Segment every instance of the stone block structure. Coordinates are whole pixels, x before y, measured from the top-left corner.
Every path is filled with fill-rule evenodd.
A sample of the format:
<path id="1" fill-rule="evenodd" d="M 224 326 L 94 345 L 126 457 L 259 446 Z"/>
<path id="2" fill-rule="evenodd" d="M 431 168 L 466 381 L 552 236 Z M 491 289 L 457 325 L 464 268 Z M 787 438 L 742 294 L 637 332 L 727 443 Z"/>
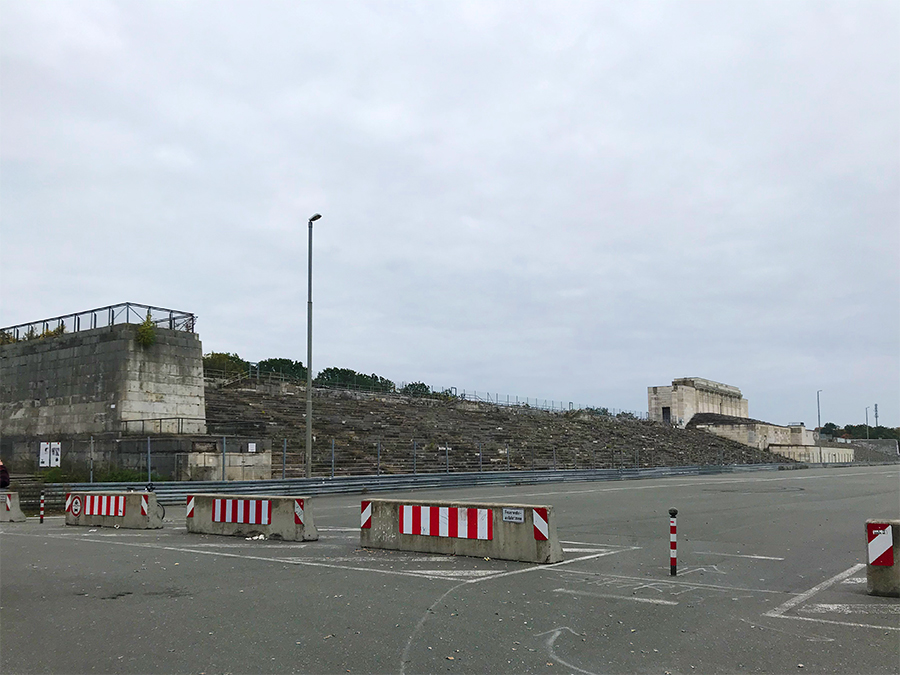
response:
<path id="1" fill-rule="evenodd" d="M 672 380 L 671 386 L 656 386 L 648 387 L 648 411 L 650 420 L 670 424 L 684 428 L 696 413 L 712 413 L 743 418 L 748 417 L 749 404 L 737 387 L 701 378 L 689 377 Z"/>

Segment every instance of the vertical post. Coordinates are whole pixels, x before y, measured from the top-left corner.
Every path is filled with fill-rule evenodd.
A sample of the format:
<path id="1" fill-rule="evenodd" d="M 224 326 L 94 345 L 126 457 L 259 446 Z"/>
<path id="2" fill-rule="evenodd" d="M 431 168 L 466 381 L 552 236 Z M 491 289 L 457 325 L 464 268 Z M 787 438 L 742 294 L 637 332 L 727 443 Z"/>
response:
<path id="1" fill-rule="evenodd" d="M 284 480 L 286 477 L 286 449 L 287 441 L 286 437 L 283 441 L 282 464 L 282 479 Z"/>
<path id="2" fill-rule="evenodd" d="M 44 521 L 45 499 L 44 492 L 42 489 L 40 497 L 40 523 L 43 523 Z"/>
<path id="3" fill-rule="evenodd" d="M 417 472 L 417 442 L 414 438 L 413 462 L 413 470 L 414 476 Z"/>
<path id="4" fill-rule="evenodd" d="M 509 447 L 507 443 L 506 450 L 507 462 L 507 466 L 508 472 L 511 471 L 511 465 Z"/>
<path id="5" fill-rule="evenodd" d="M 331 477 L 334 478 L 335 472 L 335 440 L 333 437 L 331 440 Z"/>
<path id="6" fill-rule="evenodd" d="M 224 435 L 222 438 L 222 481 L 226 481 L 226 438 Z"/>
<path id="7" fill-rule="evenodd" d="M 147 477 L 148 483 L 152 483 L 151 472 L 151 439 L 148 435 L 147 442 Z"/>
<path id="8" fill-rule="evenodd" d="M 446 473 L 449 473 L 449 445 L 445 440 L 445 461 Z"/>
<path id="9" fill-rule="evenodd" d="M 483 456 L 482 445 L 479 441 L 478 447 L 479 461 L 479 472 L 482 472 L 483 468 Z"/>
<path id="10" fill-rule="evenodd" d="M 92 435 L 90 438 L 90 483 L 93 483 L 93 473 L 94 451 L 94 439 Z"/>
<path id="11" fill-rule="evenodd" d="M 554 471 L 557 470 L 557 459 L 556 448 L 554 444 L 553 451 L 553 467 Z"/>
<path id="12" fill-rule="evenodd" d="M 672 508 L 669 509 L 670 521 L 670 576 L 677 576 L 677 559 L 676 536 L 676 523 L 677 509 Z"/>
<path id="13" fill-rule="evenodd" d="M 379 440 L 377 444 L 377 475 L 380 475 L 380 471 L 381 451 L 381 441 Z"/>
<path id="14" fill-rule="evenodd" d="M 874 404 L 875 427 L 877 431 L 877 429 L 879 425 L 878 416 L 879 418 L 878 409 L 878 404 Z"/>

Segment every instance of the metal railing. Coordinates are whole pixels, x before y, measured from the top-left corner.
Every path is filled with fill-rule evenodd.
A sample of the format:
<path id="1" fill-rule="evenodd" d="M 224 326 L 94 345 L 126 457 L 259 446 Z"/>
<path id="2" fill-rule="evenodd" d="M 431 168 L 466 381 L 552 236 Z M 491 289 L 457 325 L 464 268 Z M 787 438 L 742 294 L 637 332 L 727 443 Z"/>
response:
<path id="1" fill-rule="evenodd" d="M 197 315 L 186 312 L 136 303 L 121 303 L 118 304 L 0 328 L 0 341 L 6 343 L 52 336 L 112 326 L 119 324 L 141 324 L 149 312 L 151 320 L 157 327 L 194 333 Z"/>

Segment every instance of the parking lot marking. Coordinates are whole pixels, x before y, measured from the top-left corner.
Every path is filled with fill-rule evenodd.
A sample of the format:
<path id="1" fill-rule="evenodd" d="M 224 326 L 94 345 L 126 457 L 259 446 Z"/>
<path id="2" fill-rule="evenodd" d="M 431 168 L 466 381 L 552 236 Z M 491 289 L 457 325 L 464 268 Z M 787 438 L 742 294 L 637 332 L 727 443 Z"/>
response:
<path id="1" fill-rule="evenodd" d="M 785 613 L 805 602 L 818 593 L 833 585 L 841 582 L 865 567 L 865 563 L 860 563 L 836 575 L 801 594 L 787 601 L 778 607 L 764 614 L 767 617 L 807 621 L 837 625 L 885 630 L 900 631 L 900 626 L 895 626 L 849 622 L 803 616 L 789 615 Z"/>
<path id="2" fill-rule="evenodd" d="M 762 560 L 784 561 L 786 559 L 782 557 L 775 557 L 758 555 L 738 554 L 720 553 L 708 551 L 695 551 L 694 555 L 713 555 L 727 557 L 732 557 Z"/>
<path id="3" fill-rule="evenodd" d="M 608 599 L 617 599 L 643 603 L 674 606 L 680 604 L 676 601 L 672 601 L 653 598 L 644 598 L 633 596 L 626 596 L 610 594 L 604 594 L 558 588 L 553 590 L 553 592 L 581 596 L 587 596 Z"/>
<path id="4" fill-rule="evenodd" d="M 602 578 L 603 579 L 617 579 L 642 582 L 648 586 L 671 587 L 683 587 L 689 590 L 693 588 L 714 590 L 719 591 L 734 591 L 785 595 L 783 591 L 730 586 L 715 584 L 709 584 L 681 581 L 671 581 L 667 578 L 663 580 L 651 579 L 651 578 L 622 575 L 599 574 L 594 572 L 584 572 L 576 570 L 563 570 L 562 573 L 567 574 Z"/>
<path id="5" fill-rule="evenodd" d="M 828 614 L 832 613 L 845 614 L 864 614 L 881 615 L 900 614 L 900 605 L 888 604 L 833 604 L 822 603 L 801 606 L 798 611 L 815 614 Z"/>

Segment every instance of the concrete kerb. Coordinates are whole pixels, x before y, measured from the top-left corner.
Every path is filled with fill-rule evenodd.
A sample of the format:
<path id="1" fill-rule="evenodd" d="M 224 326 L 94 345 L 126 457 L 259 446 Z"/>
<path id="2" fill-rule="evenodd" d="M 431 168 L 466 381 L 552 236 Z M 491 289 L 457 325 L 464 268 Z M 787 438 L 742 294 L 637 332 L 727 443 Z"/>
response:
<path id="1" fill-rule="evenodd" d="M 319 539 L 312 511 L 312 501 L 308 496 L 242 495 L 214 494 L 195 494 L 187 496 L 186 525 L 188 532 L 229 536 L 260 536 L 288 541 L 315 541 Z"/>
<path id="2" fill-rule="evenodd" d="M 361 502 L 360 546 L 364 547 L 452 555 L 492 558 L 537 563 L 554 563 L 563 560 L 563 552 L 557 536 L 555 515 L 551 506 L 445 501 L 372 499 Z"/>
<path id="3" fill-rule="evenodd" d="M 65 513 L 65 525 L 100 527 L 110 527 L 130 529 L 158 529 L 163 527 L 163 507 L 158 504 L 156 496 L 153 492 L 74 492 L 66 494 Z"/>
<path id="4" fill-rule="evenodd" d="M 867 591 L 869 595 L 892 597 L 900 597 L 900 519 L 870 519 L 866 521 L 867 543 Z"/>
<path id="5" fill-rule="evenodd" d="M 17 492 L 3 491 L 0 495 L 2 495 L 2 502 L 0 502 L 0 522 L 22 522 L 26 521 L 26 517 L 20 508 L 19 495 Z"/>

